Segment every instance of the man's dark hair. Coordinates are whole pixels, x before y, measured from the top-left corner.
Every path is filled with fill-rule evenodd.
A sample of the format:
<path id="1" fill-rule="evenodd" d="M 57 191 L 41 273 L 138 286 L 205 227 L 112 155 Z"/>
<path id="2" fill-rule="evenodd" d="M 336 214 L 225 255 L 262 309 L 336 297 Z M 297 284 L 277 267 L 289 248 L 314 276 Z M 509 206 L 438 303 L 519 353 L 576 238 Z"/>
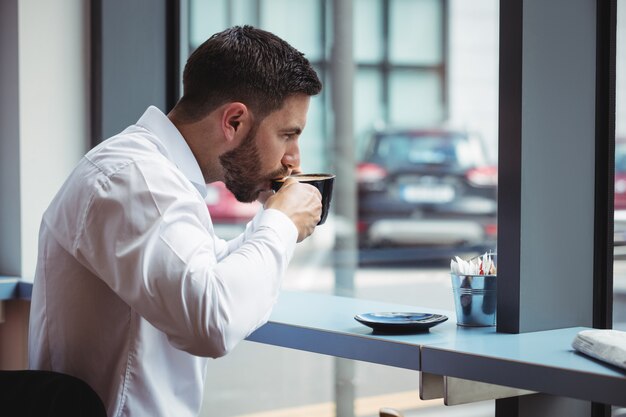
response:
<path id="1" fill-rule="evenodd" d="M 266 31 L 246 25 L 229 28 L 212 36 L 195 50 L 188 59 L 183 75 L 184 94 L 177 106 L 181 111 L 180 116 L 189 121 L 194 121 L 203 117 L 224 103 L 238 101 L 249 107 L 257 120 L 261 120 L 270 113 L 280 108 L 287 97 L 294 94 L 303 93 L 310 96 L 318 94 L 321 90 L 322 86 L 317 74 L 303 54 L 275 35 Z"/>

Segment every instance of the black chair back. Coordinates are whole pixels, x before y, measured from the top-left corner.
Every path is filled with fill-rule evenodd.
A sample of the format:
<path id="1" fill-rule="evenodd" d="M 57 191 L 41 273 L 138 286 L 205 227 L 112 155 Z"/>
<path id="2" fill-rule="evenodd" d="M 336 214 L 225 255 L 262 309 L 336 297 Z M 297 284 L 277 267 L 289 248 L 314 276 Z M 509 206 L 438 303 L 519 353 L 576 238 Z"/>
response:
<path id="1" fill-rule="evenodd" d="M 72 417 L 106 417 L 106 410 L 101 400 L 93 389 L 85 382 L 75 377 L 51 371 L 20 370 L 16 371 L 0 371 L 0 415 L 7 417 L 53 417 L 57 416 Z"/>

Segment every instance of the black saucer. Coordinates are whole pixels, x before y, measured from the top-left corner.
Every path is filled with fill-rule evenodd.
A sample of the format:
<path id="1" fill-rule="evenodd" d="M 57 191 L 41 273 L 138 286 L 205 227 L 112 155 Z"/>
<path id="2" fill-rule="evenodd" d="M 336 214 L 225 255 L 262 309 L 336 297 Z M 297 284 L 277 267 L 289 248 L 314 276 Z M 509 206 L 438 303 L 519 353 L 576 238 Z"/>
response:
<path id="1" fill-rule="evenodd" d="M 429 330 L 430 328 L 446 321 L 448 317 L 444 315 L 427 313 L 405 312 L 377 312 L 375 313 L 368 313 L 356 315 L 354 318 L 361 323 L 373 329 L 376 333 L 393 334 L 400 334 L 424 332 Z"/>

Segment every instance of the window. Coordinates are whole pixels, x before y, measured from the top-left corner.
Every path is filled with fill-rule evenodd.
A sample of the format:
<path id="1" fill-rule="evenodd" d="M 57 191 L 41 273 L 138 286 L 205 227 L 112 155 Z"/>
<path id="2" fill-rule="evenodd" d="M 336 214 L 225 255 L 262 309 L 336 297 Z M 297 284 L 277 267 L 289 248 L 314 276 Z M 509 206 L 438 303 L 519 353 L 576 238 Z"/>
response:
<path id="1" fill-rule="evenodd" d="M 357 226 L 358 268 L 343 268 L 340 257 L 354 255 L 335 248 L 336 233 L 345 219 L 332 217 L 307 240 L 299 245 L 283 286 L 287 290 L 333 293 L 339 287 L 350 296 L 449 310 L 454 308 L 448 271 L 450 255 L 468 255 L 495 248 L 496 232 L 497 136 L 498 0 L 482 0 L 469 3 L 444 0 L 354 0 L 353 5 L 353 97 L 355 168 L 358 213 Z M 332 416 L 334 408 L 357 407 L 360 415 L 374 415 L 386 401 L 407 401 L 405 410 L 441 405 L 441 401 L 421 402 L 409 387 L 417 387 L 418 375 L 413 372 L 244 342 L 230 355 L 210 364 L 205 410 L 221 409 L 224 415 L 259 415 L 270 410 L 291 415 Z M 276 33 L 305 54 L 317 70 L 325 86 L 323 93 L 312 99 L 306 128 L 300 140 L 303 168 L 311 172 L 335 171 L 336 162 L 331 157 L 334 148 L 332 92 L 333 2 L 324 0 L 192 0 L 190 4 L 189 47 L 191 51 L 212 34 L 233 25 L 250 24 Z M 435 214 L 433 207 L 453 206 L 462 194 L 469 198 L 459 205 L 467 210 Z M 409 172 L 398 178 L 392 169 L 402 163 L 416 169 L 429 169 L 431 173 Z M 469 406 L 490 415 L 493 402 Z M 247 379 L 229 377 L 245 368 Z M 401 239 L 397 228 L 403 229 L 409 220 L 409 230 Z M 401 210 L 385 210 L 392 205 L 405 207 Z M 225 234 L 234 225 L 221 224 Z M 450 226 L 465 233 L 448 233 Z M 334 203 L 344 196 L 335 193 Z M 385 151 L 390 160 L 380 160 Z M 389 189 L 388 201 L 381 196 Z"/>

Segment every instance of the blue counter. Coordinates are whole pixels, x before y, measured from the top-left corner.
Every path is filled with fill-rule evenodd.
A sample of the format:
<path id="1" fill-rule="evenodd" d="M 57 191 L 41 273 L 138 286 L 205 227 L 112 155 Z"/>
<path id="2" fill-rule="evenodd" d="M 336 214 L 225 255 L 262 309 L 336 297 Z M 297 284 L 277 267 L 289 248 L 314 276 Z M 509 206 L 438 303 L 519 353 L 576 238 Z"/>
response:
<path id="1" fill-rule="evenodd" d="M 494 328 L 463 328 L 456 325 L 454 312 L 309 293 L 283 292 L 268 322 L 251 335 L 247 340 L 278 346 L 420 371 L 438 375 L 455 377 L 555 395 L 622 406 L 626 406 L 626 371 L 578 353 L 570 346 L 577 333 L 587 328 L 579 327 L 520 334 L 497 334 Z M 406 335 L 378 335 L 353 319 L 356 314 L 377 311 L 407 311 L 446 314 L 449 320 L 425 333 Z"/>
<path id="2" fill-rule="evenodd" d="M 32 292 L 32 283 L 24 282 L 19 277 L 14 277 L 0 276 L 0 300 L 19 299 L 30 299 Z"/>
<path id="3" fill-rule="evenodd" d="M 282 292 L 268 323 L 249 336 L 248 340 L 322 354 L 415 370 L 421 370 L 420 355 L 420 346 L 454 341 L 456 337 L 479 337 L 484 334 L 495 333 L 495 328 L 474 329 L 470 332 L 455 325 L 454 312 L 450 311 L 427 309 L 427 311 L 418 307 L 310 293 L 290 292 Z M 358 313 L 383 312 L 417 312 L 421 311 L 447 315 L 449 320 L 433 328 L 429 332 L 404 335 L 375 335 L 369 327 L 360 324 L 354 318 Z"/>
<path id="4" fill-rule="evenodd" d="M 520 334 L 508 334 L 496 333 L 495 328 L 467 328 L 456 326 L 455 312 L 327 295 L 284 291 L 281 295 L 268 322 L 246 339 L 256 342 L 322 354 L 425 372 L 430 374 L 453 377 L 626 407 L 626 371 L 578 353 L 570 346 L 577 332 L 587 329 L 583 327 L 568 328 Z M 422 333 L 402 335 L 380 335 L 353 319 L 358 314 L 383 311 L 436 313 L 448 316 L 449 320 Z M 29 300 L 33 285 L 13 277 L 0 277 L 0 300 L 20 298 Z"/>

